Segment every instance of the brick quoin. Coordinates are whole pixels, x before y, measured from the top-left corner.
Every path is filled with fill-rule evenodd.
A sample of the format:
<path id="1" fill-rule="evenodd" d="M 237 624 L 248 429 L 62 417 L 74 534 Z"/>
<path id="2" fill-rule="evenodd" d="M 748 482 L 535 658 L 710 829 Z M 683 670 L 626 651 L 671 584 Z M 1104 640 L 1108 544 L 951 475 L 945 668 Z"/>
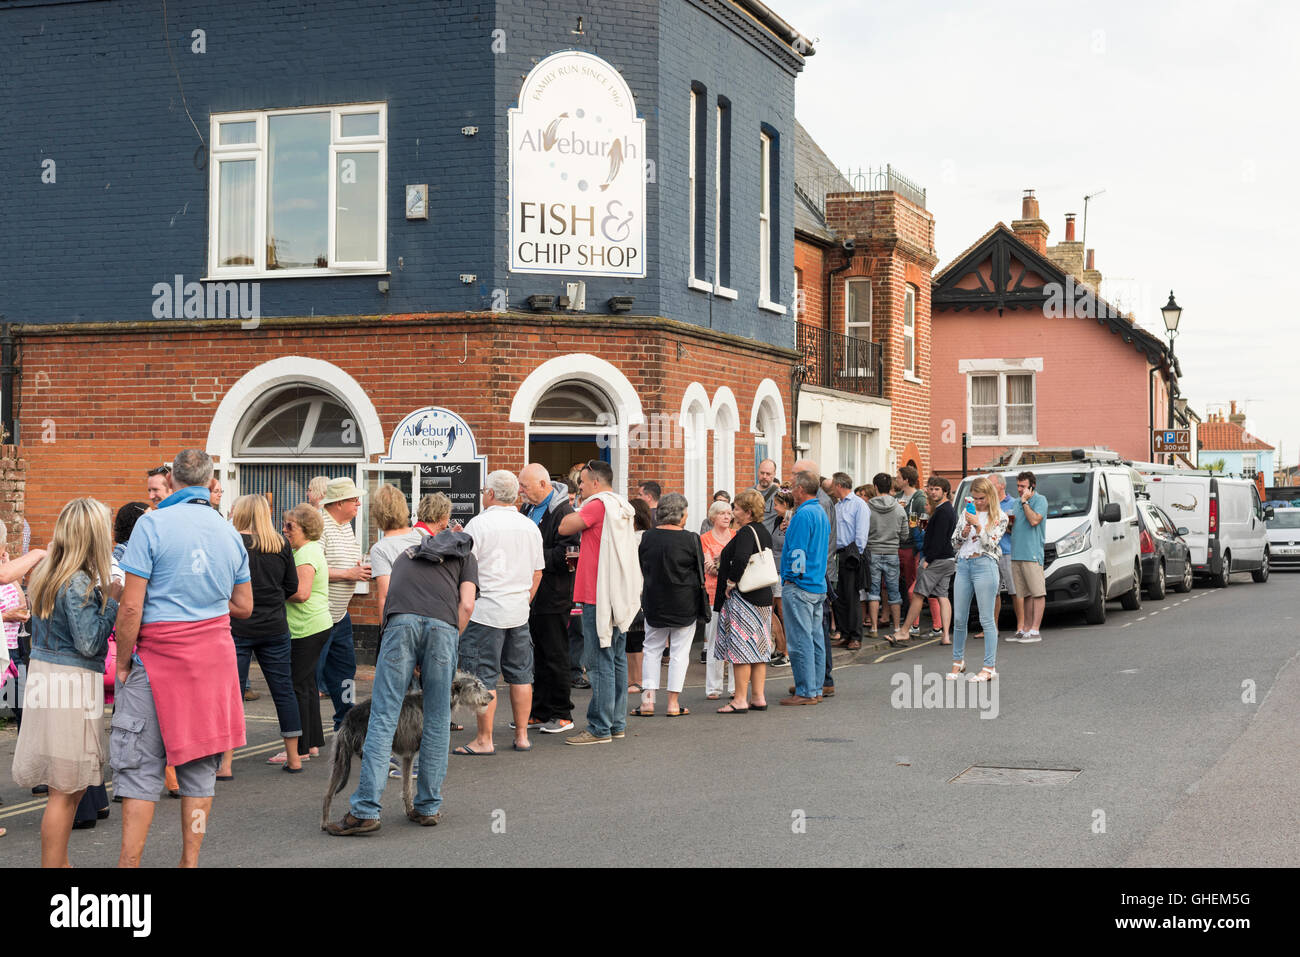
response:
<path id="1" fill-rule="evenodd" d="M 678 418 L 687 385 L 698 381 L 711 399 L 723 385 L 735 394 L 740 422 L 734 441 L 735 483 L 738 490 L 753 485 L 754 438 L 749 423 L 758 386 L 765 378 L 777 383 L 791 421 L 790 373 L 793 352 L 658 319 L 609 320 L 598 331 L 535 317 L 465 317 L 415 316 L 318 324 L 270 319 L 257 330 L 243 331 L 236 322 L 171 326 L 164 334 L 144 326 L 45 331 L 28 326 L 23 335 L 16 416 L 23 445 L 0 450 L 0 517 L 15 531 L 16 504 L 23 504 L 36 544 L 47 542 L 60 508 L 72 497 L 89 494 L 115 509 L 130 500 L 145 500 L 146 472 L 187 447 L 205 447 L 217 405 L 244 373 L 265 362 L 291 354 L 331 362 L 358 381 L 374 405 L 387 439 L 404 415 L 427 404 L 447 407 L 461 415 L 471 427 L 490 468 L 520 469 L 525 463 L 524 425 L 508 421 L 511 402 L 522 380 L 546 359 L 574 353 L 590 353 L 620 368 L 638 392 L 648 426 L 655 416 Z M 668 447 L 629 449 L 629 484 L 654 477 L 668 490 L 682 489 L 686 450 L 669 437 Z M 360 624 L 377 622 L 371 599 L 361 596 L 354 608 Z M 705 452 L 711 492 L 715 466 L 710 433 Z M 96 381 L 111 389 L 87 390 Z"/>

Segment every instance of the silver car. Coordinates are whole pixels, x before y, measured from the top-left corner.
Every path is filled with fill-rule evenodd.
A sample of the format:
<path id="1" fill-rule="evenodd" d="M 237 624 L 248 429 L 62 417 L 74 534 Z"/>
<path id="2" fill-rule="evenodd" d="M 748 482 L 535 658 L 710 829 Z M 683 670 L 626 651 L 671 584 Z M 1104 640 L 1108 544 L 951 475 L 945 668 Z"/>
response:
<path id="1" fill-rule="evenodd" d="M 1270 564 L 1275 568 L 1291 568 L 1300 567 L 1300 508 L 1275 508 L 1273 517 L 1266 522 L 1270 554 Z"/>

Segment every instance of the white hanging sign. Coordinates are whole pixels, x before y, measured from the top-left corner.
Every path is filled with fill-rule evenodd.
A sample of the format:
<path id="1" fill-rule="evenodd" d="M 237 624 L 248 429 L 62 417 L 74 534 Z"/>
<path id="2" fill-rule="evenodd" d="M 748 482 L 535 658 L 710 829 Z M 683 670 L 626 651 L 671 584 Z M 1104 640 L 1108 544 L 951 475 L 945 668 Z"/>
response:
<path id="1" fill-rule="evenodd" d="M 513 272 L 635 277 L 646 277 L 645 120 L 638 118 L 630 89 L 617 70 L 600 58 L 582 51 L 565 51 L 549 56 L 537 64 L 524 80 L 518 106 L 509 110 L 510 174 L 510 268 Z"/>

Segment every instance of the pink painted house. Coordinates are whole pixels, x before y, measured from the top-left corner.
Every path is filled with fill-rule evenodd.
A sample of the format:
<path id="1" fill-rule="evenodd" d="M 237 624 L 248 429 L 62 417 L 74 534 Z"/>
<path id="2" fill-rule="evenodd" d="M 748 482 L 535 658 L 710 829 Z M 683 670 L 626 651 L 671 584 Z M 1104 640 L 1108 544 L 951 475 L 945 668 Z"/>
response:
<path id="1" fill-rule="evenodd" d="M 1170 388 L 1177 389 L 1178 363 L 1170 368 L 1167 345 L 1096 295 L 1101 276 L 1093 267 L 1093 254 L 1074 239 L 1073 215 L 1067 217 L 1066 241 L 1047 248 L 1048 225 L 1039 218 L 1037 201 L 1029 190 L 1023 201 L 1022 217 L 1009 228 L 1001 222 L 934 276 L 932 289 L 931 442 L 934 471 L 951 479 L 961 475 L 961 433 L 968 434 L 967 468 L 972 471 L 988 465 L 1012 446 L 1107 447 L 1132 460 L 1151 460 L 1152 423 L 1165 426 Z"/>

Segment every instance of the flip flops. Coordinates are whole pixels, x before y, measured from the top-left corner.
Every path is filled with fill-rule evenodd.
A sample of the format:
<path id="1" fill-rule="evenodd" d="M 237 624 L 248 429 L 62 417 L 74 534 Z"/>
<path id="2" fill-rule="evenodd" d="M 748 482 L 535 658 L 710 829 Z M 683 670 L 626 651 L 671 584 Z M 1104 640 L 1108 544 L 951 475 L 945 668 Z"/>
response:
<path id="1" fill-rule="evenodd" d="M 665 712 L 668 717 L 679 717 L 691 714 L 690 710 L 683 706 L 679 711 L 675 712 L 669 711 Z"/>
<path id="2" fill-rule="evenodd" d="M 475 751 L 467 745 L 462 745 L 452 751 L 452 754 L 464 756 L 492 756 L 496 754 L 495 750 L 487 752 L 481 752 Z"/>
<path id="3" fill-rule="evenodd" d="M 629 714 L 635 716 L 649 717 L 653 716 L 657 713 L 654 710 L 646 711 L 639 707 L 629 711 Z"/>

